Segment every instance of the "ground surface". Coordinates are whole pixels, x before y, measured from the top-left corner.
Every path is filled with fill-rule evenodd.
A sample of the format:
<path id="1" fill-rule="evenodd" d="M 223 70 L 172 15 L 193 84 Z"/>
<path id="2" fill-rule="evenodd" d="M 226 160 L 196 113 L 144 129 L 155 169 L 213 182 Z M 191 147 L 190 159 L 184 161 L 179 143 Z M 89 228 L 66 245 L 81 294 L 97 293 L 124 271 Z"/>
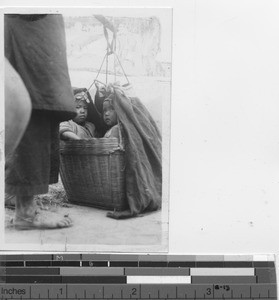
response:
<path id="1" fill-rule="evenodd" d="M 43 213 L 56 212 L 62 215 L 68 214 L 73 219 L 74 225 L 70 228 L 50 230 L 29 230 L 19 231 L 14 228 L 12 221 L 14 213 L 14 209 L 10 208 L 6 208 L 5 231 L 5 241 L 10 245 L 11 249 L 15 248 L 15 244 L 20 244 L 24 249 L 30 245 L 30 250 L 34 250 L 32 245 L 41 245 L 45 248 L 50 247 L 58 250 L 73 249 L 83 247 L 83 249 L 91 250 L 130 251 L 137 250 L 150 251 L 159 251 L 166 250 L 163 244 L 167 243 L 167 236 L 164 228 L 166 224 L 161 221 L 162 211 L 146 214 L 141 217 L 125 220 L 116 220 L 106 217 L 107 211 L 85 206 L 75 205 L 68 203 L 62 184 L 59 183 L 50 187 L 49 193 L 36 198 L 38 207 Z"/>
<path id="2" fill-rule="evenodd" d="M 114 220 L 106 217 L 107 211 L 90 207 L 73 205 L 67 202 L 67 198 L 61 182 L 59 184 L 50 186 L 49 194 L 38 196 L 37 203 L 40 208 L 46 211 L 54 211 L 63 215 L 68 214 L 74 220 L 74 226 L 70 228 L 55 230 L 43 230 L 21 231 L 15 230 L 11 222 L 14 214 L 14 210 L 6 208 L 5 219 L 5 241 L 7 245 L 5 248 L 12 250 L 54 250 L 90 250 L 127 251 L 140 251 L 147 252 L 168 250 L 168 220 L 167 194 L 163 195 L 164 210 L 148 214 L 141 217 L 125 220 Z M 165 163 L 163 183 L 168 181 L 168 160 L 169 126 L 170 78 L 142 77 L 129 78 L 133 86 L 133 90 L 136 96 L 138 96 L 153 116 L 155 121 L 162 132 L 163 138 L 163 159 L 165 156 Z M 78 87 L 89 87 L 95 78 L 97 73 L 85 71 L 70 70 L 70 74 L 72 85 Z M 99 79 L 105 83 L 105 75 L 100 73 Z M 112 82 L 113 78 L 109 78 L 108 82 Z"/>

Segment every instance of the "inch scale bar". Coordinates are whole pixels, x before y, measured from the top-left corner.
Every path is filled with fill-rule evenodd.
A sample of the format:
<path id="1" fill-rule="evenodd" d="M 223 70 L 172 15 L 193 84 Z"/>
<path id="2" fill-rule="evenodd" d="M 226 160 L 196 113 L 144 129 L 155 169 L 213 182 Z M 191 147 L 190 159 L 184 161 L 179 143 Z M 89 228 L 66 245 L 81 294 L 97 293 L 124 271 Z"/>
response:
<path id="1" fill-rule="evenodd" d="M 0 255 L 0 299 L 81 299 L 151 299 L 168 299 L 172 300 L 179 299 L 197 300 L 202 299 L 222 299 L 235 300 L 246 299 L 277 300 L 276 274 L 274 261 L 265 260 L 261 261 L 245 260 L 238 256 L 235 262 L 232 257 L 227 259 L 223 256 L 209 257 L 204 256 L 146 255 L 128 255 L 78 254 L 46 254 L 28 255 Z"/>
<path id="2" fill-rule="evenodd" d="M 56 299 L 229 299 L 277 299 L 276 284 L 271 284 L 243 285 L 239 284 L 221 285 L 211 285 L 193 284 L 189 285 L 179 284 L 178 285 L 172 284 L 163 285 L 159 284 L 145 284 L 135 285 L 131 284 L 119 285 L 108 284 L 104 285 L 91 284 L 49 285 L 42 284 L 22 285 L 12 285 L 9 284 L 0 286 L 1 295 L 1 299 Z"/>

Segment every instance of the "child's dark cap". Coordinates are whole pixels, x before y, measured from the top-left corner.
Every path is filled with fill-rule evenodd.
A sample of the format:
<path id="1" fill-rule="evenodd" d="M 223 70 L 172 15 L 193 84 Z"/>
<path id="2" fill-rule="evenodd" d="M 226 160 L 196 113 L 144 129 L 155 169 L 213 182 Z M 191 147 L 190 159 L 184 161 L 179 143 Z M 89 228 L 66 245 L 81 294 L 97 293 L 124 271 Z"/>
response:
<path id="1" fill-rule="evenodd" d="M 109 95 L 109 96 L 104 99 L 104 103 L 106 101 L 110 101 L 110 102 L 114 99 L 114 95 L 112 94 Z"/>
<path id="2" fill-rule="evenodd" d="M 75 100 L 79 102 L 80 101 L 87 101 L 85 102 L 90 103 L 90 101 L 86 93 L 84 92 L 79 92 L 81 93 L 77 93 L 73 96 L 75 96 Z"/>

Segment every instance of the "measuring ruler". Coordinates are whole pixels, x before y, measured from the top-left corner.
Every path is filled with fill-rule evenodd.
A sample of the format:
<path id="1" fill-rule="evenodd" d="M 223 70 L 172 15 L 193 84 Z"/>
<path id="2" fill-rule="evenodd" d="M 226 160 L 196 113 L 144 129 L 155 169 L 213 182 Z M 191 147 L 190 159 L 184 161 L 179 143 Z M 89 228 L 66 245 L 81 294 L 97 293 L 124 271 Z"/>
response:
<path id="1" fill-rule="evenodd" d="M 0 255 L 0 299 L 76 299 L 80 300 L 87 299 L 204 299 L 277 299 L 276 274 L 274 261 L 267 260 L 263 261 L 253 260 L 252 255 L 250 258 L 237 256 L 233 257 L 219 256 L 152 255 L 106 254 L 78 254 L 20 254 Z"/>

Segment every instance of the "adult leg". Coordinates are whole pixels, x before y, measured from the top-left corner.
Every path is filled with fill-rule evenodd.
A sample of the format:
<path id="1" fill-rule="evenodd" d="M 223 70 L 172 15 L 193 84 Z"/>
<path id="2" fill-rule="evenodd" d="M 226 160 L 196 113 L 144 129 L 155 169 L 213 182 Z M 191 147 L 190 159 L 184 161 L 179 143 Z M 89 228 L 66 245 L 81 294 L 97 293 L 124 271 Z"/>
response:
<path id="1" fill-rule="evenodd" d="M 31 115 L 31 102 L 29 94 L 20 76 L 12 66 L 6 58 L 5 61 L 5 161 L 8 166 L 10 156 L 16 148 L 20 141 L 23 135 L 26 128 Z M 15 195 L 5 194 L 5 206 L 14 207 L 15 205 Z"/>
<path id="2" fill-rule="evenodd" d="M 72 225 L 72 220 L 67 216 L 61 216 L 57 213 L 41 211 L 37 212 L 33 197 L 34 195 L 47 193 L 50 180 L 53 184 L 57 178 L 54 171 L 56 168 L 56 174 L 59 167 L 57 160 L 55 169 L 50 162 L 59 155 L 57 147 L 59 143 L 52 141 L 56 137 L 58 140 L 58 123 L 51 120 L 50 116 L 40 111 L 33 111 L 30 121 L 22 139 L 13 155 L 9 165 L 6 169 L 6 189 L 8 193 L 16 195 L 16 208 L 14 224 L 18 229 L 31 229 L 35 228 L 44 229 L 51 229 L 55 228 L 68 227 Z M 54 127 L 53 123 L 57 123 Z M 56 155 L 52 154 L 56 151 Z"/>
<path id="3" fill-rule="evenodd" d="M 8 156 L 14 151 L 23 135 L 31 115 L 31 101 L 27 90 L 20 76 L 11 65 L 7 59 L 5 59 L 5 155 L 8 160 Z"/>

